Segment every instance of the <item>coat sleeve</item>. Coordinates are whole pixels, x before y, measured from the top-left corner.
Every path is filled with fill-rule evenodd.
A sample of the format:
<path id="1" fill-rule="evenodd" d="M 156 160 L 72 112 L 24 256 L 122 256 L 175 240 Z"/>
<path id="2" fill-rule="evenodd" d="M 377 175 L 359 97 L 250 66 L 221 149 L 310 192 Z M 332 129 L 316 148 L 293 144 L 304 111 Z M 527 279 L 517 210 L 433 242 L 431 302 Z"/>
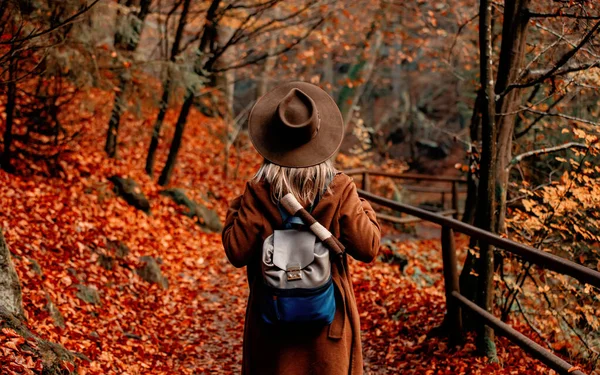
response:
<path id="1" fill-rule="evenodd" d="M 380 245 L 381 230 L 376 218 L 375 213 L 369 202 L 359 197 L 354 183 L 350 183 L 346 189 L 342 198 L 339 210 L 340 240 L 344 245 L 348 254 L 357 260 L 368 263 L 372 261 L 377 255 Z"/>
<path id="2" fill-rule="evenodd" d="M 254 255 L 253 252 L 259 247 L 259 243 L 262 238 L 264 223 L 263 215 L 258 208 L 258 201 L 248 183 L 247 184 L 244 193 L 232 201 L 228 210 L 222 234 L 222 240 L 225 252 L 231 264 L 238 268 L 246 266 Z"/>

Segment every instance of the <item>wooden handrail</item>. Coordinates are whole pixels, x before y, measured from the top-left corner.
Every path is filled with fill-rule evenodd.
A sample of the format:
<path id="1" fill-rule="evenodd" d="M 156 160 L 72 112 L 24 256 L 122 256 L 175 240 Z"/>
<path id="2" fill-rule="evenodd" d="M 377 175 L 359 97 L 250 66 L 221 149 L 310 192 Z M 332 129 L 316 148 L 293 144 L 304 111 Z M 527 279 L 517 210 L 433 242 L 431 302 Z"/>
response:
<path id="1" fill-rule="evenodd" d="M 445 188 L 425 186 L 413 185 L 402 185 L 401 188 L 410 192 L 436 193 L 451 193 L 454 191 L 450 188 Z M 468 191 L 464 188 L 460 188 L 462 189 L 457 189 L 457 193 L 465 193 Z"/>
<path id="2" fill-rule="evenodd" d="M 433 212 L 424 210 L 416 207 L 404 204 L 363 191 L 359 189 L 359 195 L 371 201 L 381 205 L 422 219 L 443 226 L 448 227 L 459 233 L 463 233 L 496 247 L 520 256 L 524 259 L 548 269 L 576 278 L 580 281 L 600 288 L 600 273 L 592 269 L 557 256 L 534 248 L 530 246 L 507 239 L 452 218 L 443 216 Z"/>
<path id="3" fill-rule="evenodd" d="M 424 221 L 424 220 L 418 217 L 398 217 L 379 212 L 376 212 L 376 217 L 383 220 L 398 224 L 409 224 L 416 223 Z M 444 211 L 434 211 L 438 214 L 444 216 L 453 216 L 458 213 L 454 210 L 446 210 Z"/>
<path id="4" fill-rule="evenodd" d="M 548 366 L 562 374 L 581 375 L 585 375 L 585 373 L 553 354 L 549 351 L 533 341 L 510 326 L 477 305 L 456 291 L 452 291 L 451 296 L 462 305 L 475 313 L 478 318 L 485 321 L 487 325 L 493 327 L 495 331 L 499 331 L 503 335 L 519 345 L 523 349 L 536 358 L 548 365 Z"/>
<path id="5" fill-rule="evenodd" d="M 404 173 L 390 172 L 378 170 L 372 170 L 365 168 L 358 168 L 354 169 L 345 170 L 344 173 L 348 175 L 357 175 L 366 173 L 373 176 L 382 176 L 395 178 L 400 179 L 428 181 L 456 182 L 461 183 L 465 183 L 468 181 L 466 179 L 461 177 L 445 176 L 439 176 L 422 174 L 410 173 Z"/>

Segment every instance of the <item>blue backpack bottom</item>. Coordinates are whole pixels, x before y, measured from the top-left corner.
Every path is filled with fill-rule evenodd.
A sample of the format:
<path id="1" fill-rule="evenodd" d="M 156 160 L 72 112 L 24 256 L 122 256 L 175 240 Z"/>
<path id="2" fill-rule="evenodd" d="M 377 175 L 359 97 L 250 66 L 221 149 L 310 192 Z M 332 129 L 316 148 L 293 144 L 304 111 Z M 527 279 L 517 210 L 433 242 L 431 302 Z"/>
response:
<path id="1" fill-rule="evenodd" d="M 321 325 L 328 325 L 333 322 L 336 308 L 335 297 L 335 291 L 332 279 L 330 279 L 324 285 L 313 289 L 279 289 L 267 287 L 264 296 L 265 301 L 262 305 L 262 310 L 261 314 L 263 321 L 269 324 L 284 324 L 299 323 Z"/>

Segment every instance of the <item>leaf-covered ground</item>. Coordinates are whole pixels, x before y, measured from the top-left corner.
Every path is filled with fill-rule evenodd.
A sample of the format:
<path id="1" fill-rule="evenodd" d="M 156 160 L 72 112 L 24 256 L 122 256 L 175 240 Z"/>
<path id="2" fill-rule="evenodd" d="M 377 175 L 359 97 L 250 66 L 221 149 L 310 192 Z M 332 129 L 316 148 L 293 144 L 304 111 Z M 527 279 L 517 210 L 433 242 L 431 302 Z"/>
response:
<path id="1" fill-rule="evenodd" d="M 119 158 L 108 160 L 102 150 L 110 102 L 99 92 L 90 92 L 98 97 L 101 109 L 86 126 L 73 152 L 64 156 L 60 176 L 52 178 L 33 173 L 10 175 L 0 171 L 0 223 L 15 259 L 15 265 L 21 279 L 28 327 L 37 335 L 46 340 L 57 342 L 89 359 L 78 359 L 75 366 L 79 374 L 229 374 L 240 372 L 241 342 L 246 295 L 245 272 L 229 265 L 224 255 L 219 234 L 207 234 L 168 198 L 159 194 L 160 188 L 143 171 L 151 124 L 128 115 L 124 116 L 119 137 Z M 428 332 L 441 323 L 445 312 L 439 243 L 434 239 L 405 241 L 394 245 L 410 262 L 402 272 L 398 265 L 379 261 L 369 265 L 353 263 L 354 284 L 361 311 L 366 369 L 372 374 L 548 374 L 546 369 L 503 340 L 498 341 L 501 366 L 493 366 L 474 356 L 474 347 L 471 339 L 460 349 L 448 349 L 446 339 L 427 337 Z M 224 217 L 228 201 L 242 192 L 244 179 L 252 175 L 260 160 L 249 148 L 241 151 L 239 165 L 232 151 L 230 171 L 237 170 L 238 178 L 223 179 L 222 129 L 219 124 L 192 111 L 176 171 L 170 186 L 184 188 L 193 199 L 204 203 Z M 1 374 L 41 373 L 42 360 L 26 350 L 27 342 L 6 328 L 0 331 Z M 112 184 L 106 179 L 114 174 L 131 177 L 137 181 L 151 202 L 151 216 L 136 210 L 112 192 Z M 162 271 L 169 284 L 168 289 L 142 280 L 135 271 L 141 266 L 139 257 L 147 255 L 160 258 Z M 167 126 L 158 153 L 157 167 L 163 165 L 173 129 Z M 173 124 L 177 113 L 169 112 L 165 123 Z M 119 242 L 129 247 L 128 253 L 119 249 Z M 143 117 L 153 119 L 155 113 L 144 113 Z M 65 372 L 73 368 L 65 362 Z"/>

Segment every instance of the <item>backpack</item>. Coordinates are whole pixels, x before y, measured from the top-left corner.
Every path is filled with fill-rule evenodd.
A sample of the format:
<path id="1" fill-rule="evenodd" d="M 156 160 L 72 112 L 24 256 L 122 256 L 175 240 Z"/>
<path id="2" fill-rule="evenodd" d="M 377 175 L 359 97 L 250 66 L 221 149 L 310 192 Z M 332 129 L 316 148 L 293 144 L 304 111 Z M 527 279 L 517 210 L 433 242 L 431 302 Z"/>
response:
<path id="1" fill-rule="evenodd" d="M 261 263 L 262 277 L 265 291 L 261 305 L 261 316 L 263 321 L 270 324 L 303 324 L 328 325 L 333 322 L 336 306 L 331 263 L 330 250 L 337 254 L 343 254 L 343 246 L 299 204 L 292 194 L 287 194 L 281 200 L 279 208 L 284 222 L 284 229 L 274 231 L 263 243 Z M 301 224 L 300 229 L 293 229 L 292 224 Z"/>

